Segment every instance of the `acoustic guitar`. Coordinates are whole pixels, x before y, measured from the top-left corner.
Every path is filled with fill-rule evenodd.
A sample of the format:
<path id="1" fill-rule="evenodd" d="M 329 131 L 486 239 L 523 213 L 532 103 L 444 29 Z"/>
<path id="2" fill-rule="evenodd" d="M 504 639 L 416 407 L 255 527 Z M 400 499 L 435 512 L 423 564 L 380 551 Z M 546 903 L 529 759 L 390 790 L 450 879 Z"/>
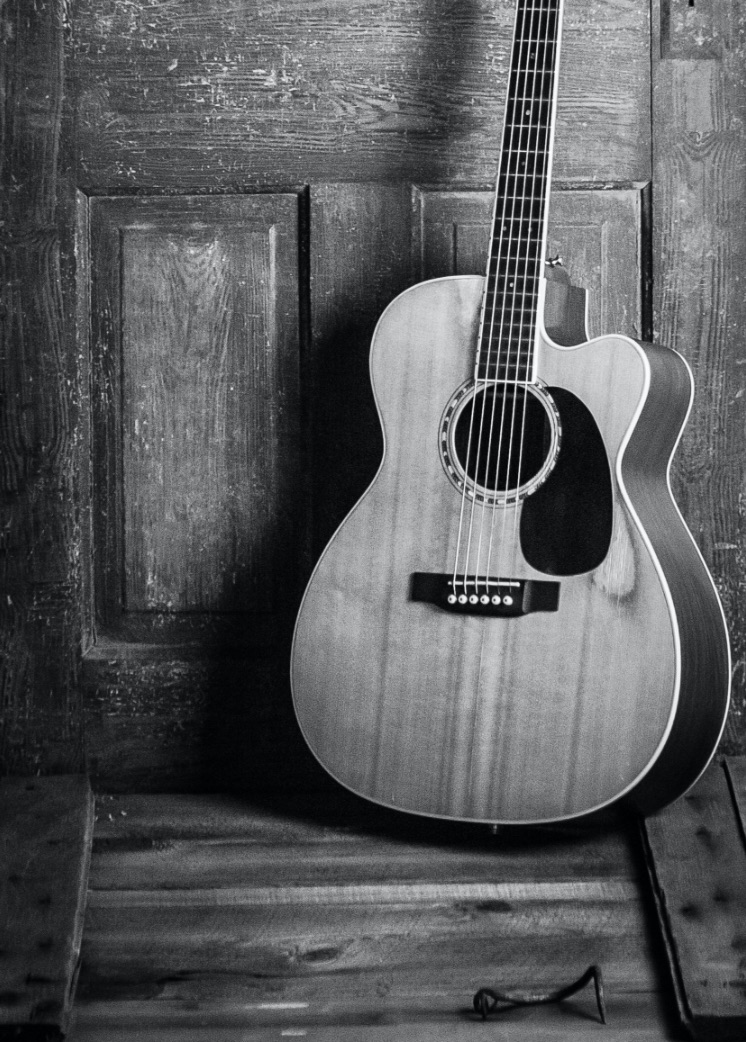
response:
<path id="1" fill-rule="evenodd" d="M 667 473 L 691 405 L 693 380 L 686 362 L 674 350 L 616 335 L 587 339 L 583 293 L 565 283 L 544 263 L 563 0 L 518 0 L 487 275 L 446 277 L 415 285 L 392 302 L 377 325 L 371 348 L 371 377 L 385 442 L 383 461 L 371 486 L 333 536 L 309 581 L 296 624 L 290 668 L 294 707 L 304 737 L 322 766 L 343 785 L 374 802 L 409 812 L 474 822 L 539 824 L 582 816 L 620 801 L 648 814 L 685 792 L 712 757 L 723 727 L 729 699 L 730 659 L 723 614 L 712 579 L 672 497 Z"/>

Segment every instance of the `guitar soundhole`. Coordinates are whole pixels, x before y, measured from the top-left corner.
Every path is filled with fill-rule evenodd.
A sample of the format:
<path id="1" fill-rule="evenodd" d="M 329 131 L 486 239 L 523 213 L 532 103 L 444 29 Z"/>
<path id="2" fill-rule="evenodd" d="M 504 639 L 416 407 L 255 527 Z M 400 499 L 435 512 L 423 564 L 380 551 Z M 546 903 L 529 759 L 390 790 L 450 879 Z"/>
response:
<path id="1" fill-rule="evenodd" d="M 549 395 L 536 385 L 492 383 L 484 385 L 466 385 L 459 390 L 444 414 L 441 432 L 441 447 L 444 466 L 457 487 L 478 500 L 489 503 L 514 501 L 538 487 L 548 475 L 558 452 L 560 431 L 558 413 Z"/>

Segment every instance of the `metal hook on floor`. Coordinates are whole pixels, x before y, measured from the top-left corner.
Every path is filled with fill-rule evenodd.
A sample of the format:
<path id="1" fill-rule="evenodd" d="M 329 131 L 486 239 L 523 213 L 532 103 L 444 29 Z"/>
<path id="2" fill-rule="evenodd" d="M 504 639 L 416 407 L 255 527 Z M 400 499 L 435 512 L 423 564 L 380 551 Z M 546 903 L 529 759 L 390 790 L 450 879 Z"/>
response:
<path id="1" fill-rule="evenodd" d="M 532 1005 L 559 1002 L 581 990 L 592 980 L 594 983 L 597 1005 L 601 1023 L 606 1024 L 606 1011 L 603 987 L 603 979 L 600 966 L 592 965 L 575 982 L 556 990 L 545 992 L 535 992 L 519 989 L 502 993 L 489 988 L 481 988 L 475 995 L 473 1001 L 474 1009 L 484 1019 L 501 1004 L 516 1005 Z"/>

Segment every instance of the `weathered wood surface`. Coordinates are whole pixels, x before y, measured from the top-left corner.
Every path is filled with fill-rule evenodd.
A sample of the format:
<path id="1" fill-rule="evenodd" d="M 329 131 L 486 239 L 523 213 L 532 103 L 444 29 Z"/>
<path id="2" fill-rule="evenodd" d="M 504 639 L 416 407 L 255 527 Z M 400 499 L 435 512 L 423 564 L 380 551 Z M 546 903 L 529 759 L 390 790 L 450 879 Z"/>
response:
<path id="1" fill-rule="evenodd" d="M 746 296 L 743 291 L 743 258 L 746 245 L 746 134 L 743 127 L 746 103 L 746 13 L 741 4 L 704 1 L 693 6 L 666 1 L 653 4 L 654 225 L 653 232 L 655 330 L 661 341 L 683 353 L 693 368 L 696 392 L 694 406 L 672 473 L 676 496 L 715 576 L 729 621 L 733 652 L 734 700 L 726 735 L 726 750 L 745 751 L 746 713 L 746 571 L 744 513 L 746 402 L 746 350 L 742 333 L 746 319 Z"/>
<path id="2" fill-rule="evenodd" d="M 610 1042 L 663 1042 L 677 1038 L 667 1027 L 659 1006 L 654 1003 L 611 1001 L 608 1007 L 612 1025 L 607 1024 L 601 1033 L 591 1005 L 576 1003 L 573 1012 L 582 1013 L 584 1017 L 568 1015 L 567 1009 L 525 1010 L 502 1019 L 496 1018 L 482 1025 L 468 1009 L 463 1010 L 458 1020 L 449 1012 L 439 1014 L 431 1008 L 421 1024 L 403 1016 L 386 1015 L 387 1024 L 364 1025 L 347 1023 L 342 1026 L 317 1026 L 297 1027 L 292 1012 L 288 1011 L 284 1028 L 272 1027 L 258 1029 L 210 1027 L 208 1035 L 202 1026 L 159 1027 L 144 1030 L 138 1025 L 137 1042 L 232 1042 L 275 1042 L 278 1036 L 306 1038 L 311 1042 L 402 1042 L 406 1038 L 407 1042 L 572 1042 L 576 1039 L 601 1038 Z M 120 1027 L 81 1024 L 70 1042 L 130 1042 L 132 1028 L 126 1024 Z M 622 1023 L 623 1027 L 614 1027 L 614 1021 Z"/>
<path id="3" fill-rule="evenodd" d="M 475 0 L 458 4 L 445 0 L 309 3 L 290 0 L 262 5 L 231 5 L 193 0 L 156 5 L 123 0 L 87 0 L 76 7 L 74 33 L 80 142 L 79 184 L 83 187 L 181 187 L 187 169 L 192 188 L 257 184 L 289 184 L 352 179 L 492 183 L 501 129 L 505 81 L 514 16 L 514 0 Z M 576 0 L 566 6 L 555 174 L 561 178 L 643 180 L 649 177 L 649 123 L 641 114 L 649 111 L 648 6 L 643 0 Z"/>
<path id="4" fill-rule="evenodd" d="M 111 1039 L 181 1031 L 189 1038 L 252 1039 L 301 1032 L 312 1038 L 462 1038 L 465 1028 L 497 1039 L 575 1038 L 600 1029 L 591 988 L 557 1009 L 510 1010 L 482 1026 L 469 1009 L 478 986 L 554 985 L 582 972 L 591 961 L 601 963 L 606 984 L 610 1038 L 669 1039 L 669 1015 L 655 966 L 655 950 L 645 918 L 633 838 L 606 821 L 593 834 L 577 829 L 490 832 L 396 816 L 343 795 L 338 802 L 302 800 L 262 811 L 235 798 L 179 796 L 109 796 L 99 800 L 74 1040 Z"/>
<path id="5" fill-rule="evenodd" d="M 242 646 L 249 628 L 255 644 L 262 644 L 258 630 L 267 617 L 277 629 L 279 611 L 294 595 L 303 536 L 300 531 L 299 328 L 298 198 L 296 194 L 211 197 L 98 198 L 91 201 L 93 366 L 94 528 L 96 539 L 96 599 L 102 636 L 154 642 L 196 638 L 212 624 L 211 640 L 227 647 L 231 613 L 249 613 L 255 621 L 241 623 Z"/>
<path id="6" fill-rule="evenodd" d="M 649 289 L 643 278 L 650 246 L 648 220 L 649 186 L 630 185 L 594 190 L 554 183 L 549 200 L 547 257 L 560 258 L 573 283 L 587 290 L 589 336 L 619 333 L 648 340 Z M 494 200 L 493 192 L 415 189 L 413 199 L 415 217 L 413 255 L 417 277 L 422 279 L 459 274 L 483 273 L 486 269 L 487 251 Z"/>
<path id="7" fill-rule="evenodd" d="M 75 467 L 75 435 L 78 365 L 71 343 L 69 313 L 70 232 L 63 218 L 65 191 L 59 177 L 63 94 L 63 2 L 29 5 L 21 0 L 11 0 L 2 10 L 2 117 L 0 121 L 0 288 L 0 502 L 3 515 L 0 550 L 0 684 L 4 695 L 0 729 L 0 771 L 80 770 L 82 758 L 80 697 L 77 682 L 80 636 Z"/>
<path id="8" fill-rule="evenodd" d="M 0 997 L 0 1037 L 35 1038 L 59 1038 L 67 1032 L 71 1018 L 84 920 L 94 819 L 94 799 L 84 775 L 32 779 L 4 779 L 0 784 Z"/>
<path id="9" fill-rule="evenodd" d="M 714 762 L 690 793 L 656 817 L 649 818 L 643 826 L 650 872 L 663 936 L 682 1021 L 694 1038 L 703 1042 L 735 1042 L 746 1037 L 746 981 L 742 953 L 746 940 L 746 850 L 739 811 L 746 803 L 746 761 Z"/>

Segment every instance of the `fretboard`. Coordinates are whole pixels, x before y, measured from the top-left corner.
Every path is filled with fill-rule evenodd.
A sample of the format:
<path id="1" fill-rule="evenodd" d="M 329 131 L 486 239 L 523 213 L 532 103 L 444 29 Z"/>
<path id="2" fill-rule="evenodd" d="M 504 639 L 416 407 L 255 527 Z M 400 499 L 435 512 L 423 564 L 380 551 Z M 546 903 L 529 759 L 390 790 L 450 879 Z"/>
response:
<path id="1" fill-rule="evenodd" d="M 563 0 L 518 0 L 507 97 L 482 318 L 476 365 L 477 379 L 531 380 L 539 287 L 545 251 Z"/>

